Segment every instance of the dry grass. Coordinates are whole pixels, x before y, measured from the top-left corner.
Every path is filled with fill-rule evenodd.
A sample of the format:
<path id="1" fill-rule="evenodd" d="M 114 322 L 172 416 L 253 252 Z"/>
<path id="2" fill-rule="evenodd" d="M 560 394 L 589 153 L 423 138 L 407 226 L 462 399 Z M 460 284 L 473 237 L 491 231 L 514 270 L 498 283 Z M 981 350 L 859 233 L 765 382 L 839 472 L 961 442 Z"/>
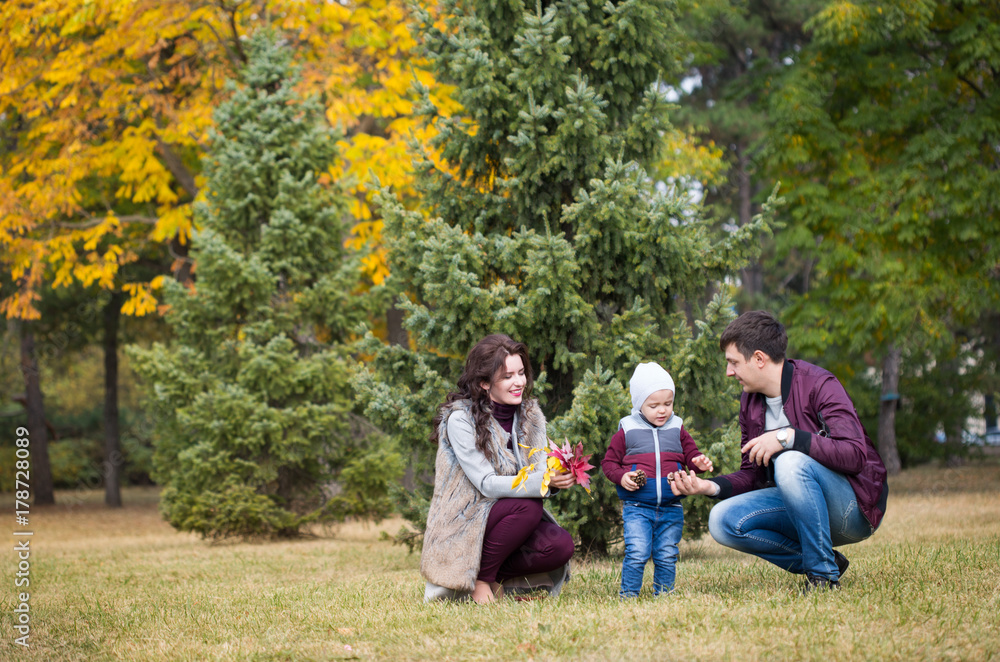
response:
<path id="1" fill-rule="evenodd" d="M 378 526 L 342 525 L 325 537 L 294 542 L 214 545 L 174 531 L 157 516 L 155 490 L 126 490 L 126 509 L 105 511 L 99 493 L 57 493 L 60 506 L 32 511 L 31 649 L 13 644 L 14 552 L 0 555 L 0 599 L 4 610 L 0 660 L 84 660 L 577 659 L 588 660 L 1000 660 L 1000 466 L 994 459 L 961 469 L 914 469 L 893 481 L 888 517 L 873 539 L 842 549 L 853 561 L 839 594 L 801 596 L 798 579 L 762 562 L 720 547 L 709 539 L 683 543 L 676 593 L 661 600 L 648 597 L 625 603 L 616 600 L 621 560 L 575 563 L 573 580 L 559 599 L 483 607 L 448 604 L 423 605 L 417 555 L 378 539 L 380 531 L 397 531 L 400 522 L 390 521 Z M 11 513 L 11 495 L 2 495 L 0 502 Z"/>

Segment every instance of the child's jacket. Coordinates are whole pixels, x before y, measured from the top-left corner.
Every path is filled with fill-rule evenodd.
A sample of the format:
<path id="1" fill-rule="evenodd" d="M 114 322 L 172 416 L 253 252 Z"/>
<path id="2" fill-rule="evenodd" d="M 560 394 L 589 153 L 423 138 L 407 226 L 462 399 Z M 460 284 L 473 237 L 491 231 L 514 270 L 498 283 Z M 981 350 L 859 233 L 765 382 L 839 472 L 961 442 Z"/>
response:
<path id="1" fill-rule="evenodd" d="M 666 477 L 668 473 L 689 467 L 698 471 L 690 462 L 701 453 L 688 433 L 683 427 L 681 418 L 674 414 L 660 427 L 653 426 L 640 413 L 634 413 L 620 420 L 619 429 L 612 438 L 601 464 L 604 474 L 616 485 L 619 497 L 623 500 L 655 506 L 665 505 L 680 499 L 672 493 Z M 633 492 L 627 490 L 620 485 L 623 474 L 640 468 L 647 476 L 646 485 Z"/>

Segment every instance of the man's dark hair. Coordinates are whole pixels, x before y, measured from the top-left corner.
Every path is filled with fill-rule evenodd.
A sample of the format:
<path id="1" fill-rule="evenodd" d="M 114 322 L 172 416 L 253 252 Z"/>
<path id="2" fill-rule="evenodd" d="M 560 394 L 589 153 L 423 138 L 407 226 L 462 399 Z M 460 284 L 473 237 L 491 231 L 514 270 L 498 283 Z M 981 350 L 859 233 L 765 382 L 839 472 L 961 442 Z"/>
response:
<path id="1" fill-rule="evenodd" d="M 720 348 L 724 353 L 731 344 L 735 344 L 737 350 L 748 360 L 758 349 L 766 354 L 775 362 L 784 360 L 787 347 L 787 336 L 784 326 L 772 315 L 766 311 L 758 310 L 744 313 L 731 322 L 723 332 L 720 339 Z"/>

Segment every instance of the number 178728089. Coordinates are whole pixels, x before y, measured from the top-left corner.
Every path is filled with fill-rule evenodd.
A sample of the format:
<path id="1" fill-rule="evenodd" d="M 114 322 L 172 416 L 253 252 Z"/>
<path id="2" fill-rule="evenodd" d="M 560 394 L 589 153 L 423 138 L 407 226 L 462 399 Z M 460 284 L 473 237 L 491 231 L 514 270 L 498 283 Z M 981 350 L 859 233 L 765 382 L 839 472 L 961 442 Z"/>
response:
<path id="1" fill-rule="evenodd" d="M 30 480 L 30 442 L 28 436 L 29 432 L 27 428 L 17 427 L 16 432 L 17 438 L 15 442 L 16 448 L 15 452 L 16 458 L 15 467 L 16 471 L 15 478 L 15 512 L 19 522 L 27 522 L 21 519 L 29 514 Z"/>

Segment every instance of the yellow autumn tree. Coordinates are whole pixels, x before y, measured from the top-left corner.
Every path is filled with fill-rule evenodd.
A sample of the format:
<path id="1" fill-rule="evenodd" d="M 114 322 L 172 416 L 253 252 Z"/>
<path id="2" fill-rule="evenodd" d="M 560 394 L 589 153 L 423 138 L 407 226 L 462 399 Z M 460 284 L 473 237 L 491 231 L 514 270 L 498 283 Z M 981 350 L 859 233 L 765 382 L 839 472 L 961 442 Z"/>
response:
<path id="1" fill-rule="evenodd" d="M 408 118 L 413 109 L 412 82 L 433 83 L 419 62 L 414 62 L 404 3 L 400 0 L 312 3 L 278 0 L 272 2 L 220 3 L 89 0 L 42 0 L 32 3 L 0 3 L 0 241 L 0 258 L 4 279 L 0 310 L 6 317 L 37 320 L 42 289 L 77 283 L 114 292 L 112 302 L 126 315 L 144 315 L 156 310 L 155 287 L 170 272 L 183 279 L 191 266 L 185 256 L 192 227 L 192 204 L 199 192 L 199 163 L 212 111 L 219 103 L 223 80 L 234 75 L 245 62 L 244 38 L 264 24 L 281 29 L 305 66 L 304 93 L 324 91 L 330 121 L 344 129 L 343 162 L 331 164 L 331 177 L 352 177 L 357 222 L 351 242 L 372 246 L 365 267 L 376 284 L 387 273 L 380 249 L 381 223 L 371 215 L 366 187 L 370 170 L 406 195 L 410 179 L 405 140 L 425 138 Z M 447 93 L 435 100 L 446 108 Z"/>
<path id="2" fill-rule="evenodd" d="M 325 4 L 301 8 L 281 18 L 281 27 L 300 40 L 297 50 L 308 60 L 305 76 L 308 85 L 325 90 L 328 118 L 332 125 L 344 128 L 345 136 L 340 145 L 340 160 L 331 171 L 332 177 L 348 179 L 355 200 L 352 209 L 355 221 L 350 242 L 355 249 L 367 248 L 363 263 L 373 283 L 380 284 L 389 273 L 382 241 L 382 221 L 373 207 L 372 174 L 384 185 L 391 186 L 405 200 L 415 197 L 410 141 L 427 146 L 435 131 L 414 115 L 416 99 L 414 84 L 418 83 L 429 90 L 430 99 L 439 114 L 447 116 L 459 110 L 451 86 L 435 84 L 426 61 L 416 54 L 417 43 L 410 31 L 407 3 L 396 0 L 372 0 L 363 3 Z"/>
<path id="3" fill-rule="evenodd" d="M 127 292 L 123 313 L 143 315 L 155 309 L 151 282 L 121 281 L 121 267 L 137 260 L 146 244 L 173 247 L 175 271 L 182 268 L 184 247 L 191 230 L 191 203 L 198 191 L 197 166 L 211 110 L 217 105 L 221 82 L 245 62 L 242 39 L 265 21 L 283 29 L 306 65 L 305 91 L 325 90 L 330 122 L 344 128 L 343 161 L 332 166 L 332 176 L 351 175 L 356 196 L 354 243 L 374 247 L 365 262 L 374 283 L 387 274 L 380 247 L 381 222 L 371 214 L 366 185 L 371 171 L 406 195 L 411 181 L 406 141 L 427 139 L 412 116 L 414 80 L 432 87 L 432 78 L 412 55 L 414 46 L 403 1 L 387 0 L 335 3 L 279 2 L 226 4 L 45 0 L 36 3 L 3 3 L 0 7 L 3 37 L 0 41 L 0 114 L 4 114 L 5 147 L 0 155 L 0 242 L 18 291 L 0 301 L 0 310 L 10 317 L 33 319 L 39 314 L 33 303 L 44 280 L 56 287 L 74 281 Z M 433 93 L 438 107 L 448 109 L 447 90 Z"/>

